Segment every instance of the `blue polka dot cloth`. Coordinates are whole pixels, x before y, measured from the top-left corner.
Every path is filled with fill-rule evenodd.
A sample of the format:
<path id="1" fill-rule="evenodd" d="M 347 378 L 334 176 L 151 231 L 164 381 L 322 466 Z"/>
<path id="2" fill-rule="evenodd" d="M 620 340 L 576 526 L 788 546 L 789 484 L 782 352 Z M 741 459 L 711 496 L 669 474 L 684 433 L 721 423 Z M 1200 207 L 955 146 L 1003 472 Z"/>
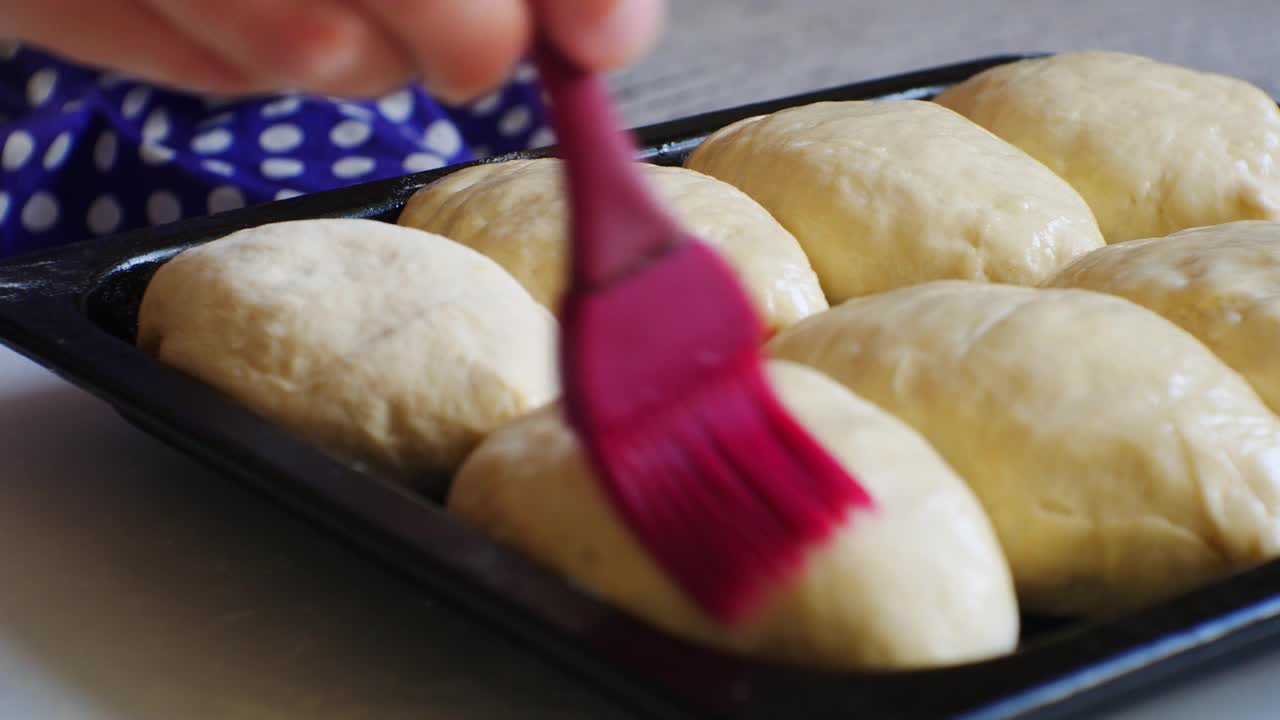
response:
<path id="1" fill-rule="evenodd" d="M 294 95 L 223 101 L 162 89 L 70 63 L 43 52 L 0 40 L 0 257 L 127 230 L 348 185 L 420 172 L 493 154 L 544 146 L 553 142 L 535 72 L 530 64 L 519 65 L 508 86 L 467 106 L 441 105 L 416 84 L 375 100 L 356 102 L 334 98 Z"/>

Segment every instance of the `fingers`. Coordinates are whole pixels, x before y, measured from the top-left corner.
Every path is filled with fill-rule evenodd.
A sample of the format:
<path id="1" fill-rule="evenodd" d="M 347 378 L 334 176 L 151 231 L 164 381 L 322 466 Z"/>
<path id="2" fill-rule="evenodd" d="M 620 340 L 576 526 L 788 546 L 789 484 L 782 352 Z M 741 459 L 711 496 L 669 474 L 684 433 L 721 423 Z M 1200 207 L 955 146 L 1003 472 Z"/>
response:
<path id="1" fill-rule="evenodd" d="M 652 48 L 664 18 L 665 4 L 660 0 L 521 0 L 359 0 L 384 26 L 385 31 L 397 36 L 406 53 L 412 55 L 428 87 L 444 100 L 456 102 L 476 97 L 500 85 L 512 67 L 527 50 L 536 26 L 545 30 L 569 57 L 589 68 L 607 70 L 630 62 Z"/>
<path id="2" fill-rule="evenodd" d="M 169 22 L 195 43 L 233 67 L 260 89 L 292 89 L 334 95 L 370 96 L 384 93 L 409 80 L 415 68 L 400 44 L 349 2 L 338 0 L 143 0 L 154 12 Z"/>
<path id="3" fill-rule="evenodd" d="M 359 0 L 367 9 L 413 58 L 427 88 L 443 100 L 455 102 L 474 98 L 500 85 L 527 48 L 532 35 L 533 19 L 526 0 Z"/>
<path id="4" fill-rule="evenodd" d="M 661 0 L 539 0 L 540 18 L 543 27 L 562 52 L 585 67 L 598 70 L 608 70 L 630 63 L 649 51 L 655 42 L 665 18 L 665 3 Z"/>
<path id="5" fill-rule="evenodd" d="M 592 69 L 605 70 L 630 62 L 651 48 L 664 18 L 663 0 L 467 0 L 113 0 L 42 0 L 38 3 L 0 0 L 7 32 L 82 62 L 112 68 L 151 82 L 202 92 L 229 95 L 289 90 L 363 97 L 384 94 L 418 75 L 442 99 L 456 102 L 473 98 L 498 87 L 529 46 L 535 27 L 543 29 L 571 58 Z"/>
<path id="6" fill-rule="evenodd" d="M 246 75 L 214 54 L 191 43 L 164 20 L 135 0 L 108 3 L 91 0 L 45 0 L 40 3 L 18 2 L 4 4 L 6 20 L 21 39 L 89 65 L 116 70 L 153 83 L 217 94 L 236 94 L 254 90 L 253 84 Z"/>

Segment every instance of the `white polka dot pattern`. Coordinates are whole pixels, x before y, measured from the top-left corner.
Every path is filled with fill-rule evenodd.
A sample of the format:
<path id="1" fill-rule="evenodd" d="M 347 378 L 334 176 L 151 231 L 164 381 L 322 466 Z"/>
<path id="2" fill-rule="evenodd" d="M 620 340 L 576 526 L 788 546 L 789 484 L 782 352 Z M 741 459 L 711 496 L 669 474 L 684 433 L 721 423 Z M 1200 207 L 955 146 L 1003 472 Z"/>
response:
<path id="1" fill-rule="evenodd" d="M 32 107 L 38 107 L 43 105 L 51 98 L 58 79 L 57 71 L 52 68 L 44 68 L 32 74 L 27 85 L 27 100 Z"/>
<path id="2" fill-rule="evenodd" d="M 176 155 L 175 151 L 167 146 L 156 144 L 145 143 L 139 147 L 139 156 L 143 163 L 149 166 L 159 166 L 164 165 L 172 161 Z"/>
<path id="3" fill-rule="evenodd" d="M 396 123 L 402 123 L 408 120 L 413 111 L 413 100 L 411 94 L 407 91 L 403 90 L 381 98 L 377 104 L 379 111 L 389 120 Z"/>
<path id="4" fill-rule="evenodd" d="M 285 117 L 297 113 L 301 108 L 304 102 L 296 96 L 290 96 L 265 104 L 261 110 L 263 117 L 271 119 Z"/>
<path id="5" fill-rule="evenodd" d="M 528 149 L 536 149 L 545 147 L 556 144 L 556 138 L 554 132 L 548 127 L 542 127 L 532 133 L 527 144 Z"/>
<path id="6" fill-rule="evenodd" d="M 368 141 L 372 134 L 372 129 L 369 124 L 360 120 L 351 119 L 342 121 L 333 127 L 330 133 L 330 142 L 338 148 L 349 149 L 357 147 Z"/>
<path id="7" fill-rule="evenodd" d="M 104 235 L 115 231 L 123 220 L 123 210 L 118 200 L 113 195 L 102 195 L 90 206 L 86 220 L 89 230 L 96 235 Z"/>
<path id="8" fill-rule="evenodd" d="M 230 131 L 224 128 L 218 128 L 196 135 L 191 142 L 191 148 L 197 153 L 207 155 L 222 153 L 230 149 L 234 141 L 234 137 Z"/>
<path id="9" fill-rule="evenodd" d="M 337 102 L 336 106 L 341 113 L 349 117 L 357 119 L 367 119 L 372 118 L 374 114 L 369 110 L 361 106 L 346 102 Z"/>
<path id="10" fill-rule="evenodd" d="M 520 63 L 513 73 L 513 78 L 516 82 L 528 84 L 536 82 L 539 76 L 536 68 L 531 63 Z"/>
<path id="11" fill-rule="evenodd" d="M 491 114 L 501 105 L 502 93 L 496 92 L 483 97 L 475 101 L 469 106 L 469 110 L 473 113 L 480 116 Z"/>
<path id="12" fill-rule="evenodd" d="M 0 256 L 9 251 L 154 225 L 371 180 L 431 171 L 492 152 L 505 153 L 554 141 L 554 136 L 540 122 L 536 68 L 526 62 L 516 65 L 510 85 L 466 106 L 447 107 L 434 101 L 419 87 L 409 86 L 370 101 L 289 94 L 271 98 L 224 98 L 189 95 L 124 76 L 75 66 L 33 47 L 10 56 L 3 53 L 10 46 L 0 39 L 0 69 L 17 80 L 10 104 L 0 109 Z"/>
<path id="13" fill-rule="evenodd" d="M 305 166 L 303 162 L 290 158 L 270 158 L 263 161 L 260 168 L 262 175 L 270 179 L 286 179 L 301 176 L 305 171 Z"/>
<path id="14" fill-rule="evenodd" d="M 431 153 L 422 152 L 408 155 L 403 162 L 403 169 L 409 173 L 417 173 L 437 169 L 445 165 L 444 159 Z"/>
<path id="15" fill-rule="evenodd" d="M 332 171 L 337 178 L 344 179 L 350 179 L 360 177 L 368 174 L 374 170 L 376 163 L 372 158 L 353 156 L 340 159 L 333 164 Z"/>
<path id="16" fill-rule="evenodd" d="M 454 124 L 444 119 L 438 119 L 426 128 L 423 138 L 423 144 L 425 148 L 445 157 L 450 157 L 461 150 L 463 142 L 460 134 Z"/>
<path id="17" fill-rule="evenodd" d="M 150 97 L 150 92 L 149 88 L 142 86 L 137 86 L 129 91 L 122 102 L 121 111 L 125 117 L 131 119 L 137 117 L 144 109 Z"/>
<path id="18" fill-rule="evenodd" d="M 527 106 L 515 106 L 504 114 L 499 123 L 499 132 L 504 135 L 509 137 L 517 135 L 527 130 L 531 124 L 532 116 Z"/>
<path id="19" fill-rule="evenodd" d="M 32 195 L 27 202 L 22 211 L 21 220 L 23 227 L 28 231 L 34 233 L 45 233 L 58 223 L 59 215 L 59 206 L 57 200 L 50 192 L 40 191 Z"/>
<path id="20" fill-rule="evenodd" d="M 66 161 L 72 145 L 72 135 L 71 131 L 64 131 L 55 138 L 46 151 L 42 163 L 45 170 L 50 171 L 58 170 Z"/>
<path id="21" fill-rule="evenodd" d="M 263 131 L 259 138 L 259 144 L 263 150 L 273 153 L 282 153 L 291 151 L 299 147 L 305 141 L 305 135 L 300 128 L 292 124 L 279 124 L 270 127 Z"/>
<path id="22" fill-rule="evenodd" d="M 173 193 L 167 190 L 159 190 L 151 194 L 147 202 L 147 215 L 150 222 L 154 225 L 162 225 L 177 221 L 182 216 L 182 209 L 178 197 Z"/>
<path id="23" fill-rule="evenodd" d="M 141 135 L 144 143 L 158 143 L 163 141 L 168 135 L 170 131 L 170 124 L 167 112 L 162 108 L 155 108 L 148 116 L 143 126 Z"/>
<path id="24" fill-rule="evenodd" d="M 210 172 L 225 177 L 230 177 L 234 175 L 235 171 L 235 166 L 225 161 L 216 159 L 206 159 L 201 162 L 201 167 Z"/>
<path id="25" fill-rule="evenodd" d="M 11 133 L 0 151 L 0 167 L 10 171 L 17 171 L 25 165 L 32 155 L 35 149 L 35 141 L 31 134 L 24 130 L 19 129 Z"/>
<path id="26" fill-rule="evenodd" d="M 94 163 L 98 170 L 105 173 L 111 169 L 115 162 L 118 149 L 118 139 L 114 132 L 108 130 L 103 132 L 95 145 L 94 152 Z"/>
<path id="27" fill-rule="evenodd" d="M 244 207 L 245 201 L 242 193 L 238 188 L 228 185 L 224 185 L 216 188 L 210 192 L 208 199 L 208 213 L 214 214 Z"/>

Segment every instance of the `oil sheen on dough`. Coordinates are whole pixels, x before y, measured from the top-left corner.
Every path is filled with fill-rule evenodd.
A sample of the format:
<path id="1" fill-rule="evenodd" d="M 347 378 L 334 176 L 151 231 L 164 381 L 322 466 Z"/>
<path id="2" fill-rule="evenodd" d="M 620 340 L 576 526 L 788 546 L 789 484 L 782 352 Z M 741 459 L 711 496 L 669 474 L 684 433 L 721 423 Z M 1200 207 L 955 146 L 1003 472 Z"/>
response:
<path id="1" fill-rule="evenodd" d="M 1146 604 L 1276 555 L 1280 547 L 1280 423 L 1246 382 L 1192 336 L 1160 316 L 1122 298 L 1081 290 L 1040 289 L 959 281 L 940 281 L 851 301 L 778 334 L 768 347 L 771 356 L 812 365 L 912 425 L 966 479 L 986 507 L 1009 559 L 1024 609 L 1061 614 L 1093 613 Z"/>
<path id="2" fill-rule="evenodd" d="M 1198 71 L 1118 52 L 1089 51 L 1068 53 L 995 67 L 942 93 L 936 101 L 954 109 L 1034 156 L 1072 184 L 1090 204 L 1108 243 L 1161 236 L 1184 229 L 1246 219 L 1280 219 L 1280 109 L 1264 91 L 1242 80 Z"/>
<path id="3" fill-rule="evenodd" d="M 449 509 L 490 534 L 628 611 L 678 635 L 731 651 L 797 664 L 834 668 L 899 668 L 936 666 L 990 657 L 1010 651 L 1017 643 L 1019 620 L 1010 574 L 989 522 L 969 489 L 922 438 L 904 424 L 812 369 L 773 361 L 767 372 L 782 402 L 876 498 L 877 510 L 852 513 L 849 522 L 809 556 L 808 565 L 789 586 L 779 589 L 760 615 L 742 626 L 727 630 L 706 617 L 666 577 L 625 528 L 587 468 L 575 439 L 553 406 L 520 419 L 492 434 L 462 467 L 450 494 Z"/>
<path id="4" fill-rule="evenodd" d="M 1112 245 L 1073 262 L 1048 282 L 1048 286 L 1081 288 L 1119 295 L 1156 312 L 1192 333 L 1247 379 L 1274 411 L 1280 411 L 1280 221 L 1242 221 L 1187 230 L 1165 237 Z"/>
<path id="5" fill-rule="evenodd" d="M 139 313 L 138 346 L 162 362 L 193 375 L 343 459 L 368 464 L 411 484 L 438 488 L 482 436 L 508 420 L 553 400 L 559 394 L 555 357 L 558 329 L 555 319 L 497 264 L 480 254 L 436 235 L 371 220 L 308 220 L 255 227 L 186 251 L 160 267 L 147 289 Z"/>
<path id="6" fill-rule="evenodd" d="M 566 286 L 567 241 L 565 197 L 562 191 L 559 159 L 534 159 L 475 165 L 452 174 L 415 193 L 402 212 L 399 223 L 441 234 L 488 255 L 513 274 L 539 302 L 556 311 Z M 718 251 L 737 272 L 768 329 L 781 328 L 828 307 L 818 279 L 800 245 L 767 211 L 733 186 L 684 168 L 641 164 L 653 189 L 694 234 Z"/>
<path id="7" fill-rule="evenodd" d="M 1034 159 L 959 115 L 930 102 L 905 101 L 821 102 L 740 121 L 716 132 L 692 153 L 685 165 L 738 186 L 767 209 L 799 240 L 819 277 L 830 302 L 937 279 L 962 279 L 1035 285 L 1073 259 L 1104 244 L 1088 205 L 1067 183 Z"/>

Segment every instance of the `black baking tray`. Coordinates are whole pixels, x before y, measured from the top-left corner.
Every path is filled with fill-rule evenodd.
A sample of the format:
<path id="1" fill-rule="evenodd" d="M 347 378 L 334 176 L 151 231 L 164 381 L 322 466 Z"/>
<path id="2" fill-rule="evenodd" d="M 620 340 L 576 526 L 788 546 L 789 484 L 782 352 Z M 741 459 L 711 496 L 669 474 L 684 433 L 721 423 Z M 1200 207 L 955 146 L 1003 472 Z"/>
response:
<path id="1" fill-rule="evenodd" d="M 392 482 L 341 463 L 197 381 L 146 357 L 132 345 L 139 299 L 155 268 L 182 250 L 246 227 L 302 218 L 353 217 L 392 221 L 413 191 L 461 166 L 456 166 L 69 245 L 0 263 L 0 341 L 108 402 L 133 423 L 344 536 L 379 561 L 408 576 L 434 594 L 507 631 L 616 697 L 620 706 L 642 717 L 805 718 L 1074 717 L 1151 690 L 1172 678 L 1254 651 L 1280 631 L 1280 561 L 1260 565 L 1204 588 L 1136 612 L 1087 622 L 1051 622 L 1027 617 L 1018 652 L 991 661 L 918 672 L 850 673 L 812 671 L 728 656 L 669 637 L 599 601 L 447 514 L 436 499 L 416 495 Z M 643 159 L 664 164 L 678 164 L 709 132 L 739 119 L 799 104 L 825 100 L 927 98 L 981 70 L 1030 55 L 990 57 L 697 116 L 638 129 Z M 502 156 L 489 161 L 551 154 L 554 148 Z"/>

